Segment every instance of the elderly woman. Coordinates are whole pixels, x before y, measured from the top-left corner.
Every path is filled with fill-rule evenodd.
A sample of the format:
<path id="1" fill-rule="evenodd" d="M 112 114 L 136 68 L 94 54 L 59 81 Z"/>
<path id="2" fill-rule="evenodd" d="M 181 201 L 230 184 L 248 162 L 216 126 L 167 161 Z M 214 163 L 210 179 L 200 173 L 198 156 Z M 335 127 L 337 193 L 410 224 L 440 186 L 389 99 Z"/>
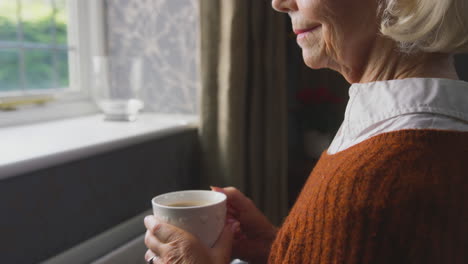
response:
<path id="1" fill-rule="evenodd" d="M 145 257 L 152 263 L 226 263 L 235 256 L 253 263 L 339 263 L 343 264 L 364 263 L 444 263 L 457 264 L 468 263 L 468 83 L 459 81 L 453 63 L 453 54 L 468 51 L 468 0 L 273 0 L 273 8 L 289 14 L 305 63 L 312 68 L 328 68 L 338 71 L 352 84 L 344 122 L 328 150 L 324 153 L 308 179 L 294 207 L 280 229 L 275 228 L 243 194 L 232 188 L 213 188 L 227 194 L 230 207 L 228 220 L 225 229 L 213 248 L 207 248 L 191 235 L 170 225 L 159 222 L 152 216 L 145 219 L 147 229 L 146 244 L 149 249 Z"/>

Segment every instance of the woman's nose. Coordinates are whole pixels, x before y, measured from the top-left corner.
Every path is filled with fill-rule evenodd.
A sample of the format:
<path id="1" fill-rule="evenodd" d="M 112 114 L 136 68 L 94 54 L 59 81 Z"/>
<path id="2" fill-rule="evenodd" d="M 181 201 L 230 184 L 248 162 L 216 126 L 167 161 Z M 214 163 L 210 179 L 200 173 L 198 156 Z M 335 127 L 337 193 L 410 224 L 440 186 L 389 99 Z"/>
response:
<path id="1" fill-rule="evenodd" d="M 297 8 L 296 0 L 272 0 L 272 7 L 277 11 L 287 13 L 298 9 Z"/>

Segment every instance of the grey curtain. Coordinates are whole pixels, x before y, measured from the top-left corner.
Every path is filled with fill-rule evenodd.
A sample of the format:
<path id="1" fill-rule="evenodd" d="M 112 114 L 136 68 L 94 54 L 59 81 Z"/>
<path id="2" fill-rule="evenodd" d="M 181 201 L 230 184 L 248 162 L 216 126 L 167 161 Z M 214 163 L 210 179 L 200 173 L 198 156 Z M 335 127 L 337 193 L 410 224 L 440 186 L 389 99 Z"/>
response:
<path id="1" fill-rule="evenodd" d="M 200 0 L 201 36 L 201 73 L 202 79 L 200 112 L 201 118 L 200 137 L 204 164 L 203 165 L 202 180 L 204 185 L 235 186 L 248 195 L 265 214 L 277 225 L 287 213 L 287 167 L 286 46 L 287 36 L 285 16 L 277 13 L 272 9 L 270 1 L 248 0 Z"/>

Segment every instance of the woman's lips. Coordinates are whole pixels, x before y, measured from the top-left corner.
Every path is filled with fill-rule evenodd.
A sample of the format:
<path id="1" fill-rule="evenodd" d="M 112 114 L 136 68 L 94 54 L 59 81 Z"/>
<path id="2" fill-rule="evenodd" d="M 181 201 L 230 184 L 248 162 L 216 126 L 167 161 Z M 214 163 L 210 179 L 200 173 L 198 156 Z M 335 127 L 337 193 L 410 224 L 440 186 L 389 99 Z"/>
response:
<path id="1" fill-rule="evenodd" d="M 297 36 L 297 38 L 298 40 L 303 38 L 309 33 L 319 28 L 322 25 L 318 25 L 310 28 L 304 29 L 303 29 L 294 30 L 294 32 Z"/>

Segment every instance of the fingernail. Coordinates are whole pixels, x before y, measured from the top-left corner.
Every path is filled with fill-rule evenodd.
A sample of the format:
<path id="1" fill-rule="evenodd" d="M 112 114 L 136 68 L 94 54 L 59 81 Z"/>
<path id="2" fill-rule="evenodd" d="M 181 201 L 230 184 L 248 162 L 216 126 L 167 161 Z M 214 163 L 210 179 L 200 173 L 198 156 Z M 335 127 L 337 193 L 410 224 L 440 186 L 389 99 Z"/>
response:
<path id="1" fill-rule="evenodd" d="M 146 217 L 145 215 L 144 222 L 150 221 L 149 220 L 151 216 L 152 215 L 147 215 Z"/>
<path id="2" fill-rule="evenodd" d="M 146 217 L 145 218 L 146 223 L 150 226 L 153 226 L 157 224 L 158 223 L 158 219 L 155 217 L 150 215 Z"/>
<path id="3" fill-rule="evenodd" d="M 224 193 L 224 190 L 222 188 L 214 186 L 210 186 L 210 188 L 214 191 Z"/>
<path id="4" fill-rule="evenodd" d="M 240 223 L 238 222 L 234 222 L 231 226 L 231 231 L 234 233 L 239 229 L 240 225 Z"/>

